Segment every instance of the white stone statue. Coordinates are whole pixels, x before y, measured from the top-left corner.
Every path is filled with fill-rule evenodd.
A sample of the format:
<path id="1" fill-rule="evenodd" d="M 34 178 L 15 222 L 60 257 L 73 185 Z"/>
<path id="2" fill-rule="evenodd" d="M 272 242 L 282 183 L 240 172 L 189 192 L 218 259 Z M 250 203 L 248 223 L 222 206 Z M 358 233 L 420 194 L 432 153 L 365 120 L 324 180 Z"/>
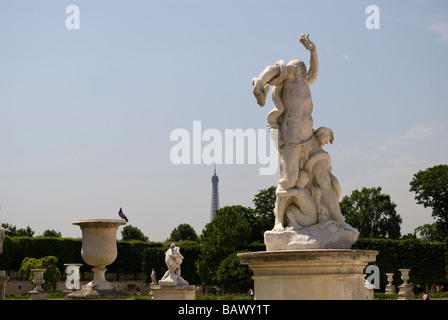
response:
<path id="1" fill-rule="evenodd" d="M 180 248 L 173 243 L 170 247 L 165 253 L 165 261 L 168 269 L 162 278 L 159 282 L 159 285 L 174 285 L 181 286 L 188 285 L 188 282 L 181 277 L 181 270 L 180 266 L 184 258 L 180 252 Z"/>
<path id="2" fill-rule="evenodd" d="M 156 273 L 154 269 L 152 269 L 151 276 L 151 280 L 152 280 L 151 284 L 157 284 L 157 280 Z"/>
<path id="3" fill-rule="evenodd" d="M 11 231 L 7 228 L 3 228 L 0 223 L 0 255 L 3 251 L 3 243 L 5 238 L 5 234 L 6 232 L 10 232 Z"/>
<path id="4" fill-rule="evenodd" d="M 302 35 L 299 40 L 311 54 L 308 71 L 303 61 L 295 59 L 286 64 L 283 60 L 265 68 L 258 77 L 253 79 L 253 92 L 260 106 L 264 106 L 270 86 L 272 89 L 272 97 L 275 107 L 268 115 L 268 127 L 278 149 L 279 155 L 279 178 L 276 192 L 275 221 L 273 230 L 265 233 L 265 243 L 268 250 L 323 248 L 349 248 L 357 239 L 359 232 L 344 221 L 339 205 L 339 200 L 341 193 L 339 182 L 332 173 L 331 160 L 329 154 L 321 148 L 328 143 L 333 143 L 334 137 L 332 130 L 324 127 L 313 130 L 313 104 L 309 86 L 317 79 L 318 64 L 316 46 L 306 35 Z"/>

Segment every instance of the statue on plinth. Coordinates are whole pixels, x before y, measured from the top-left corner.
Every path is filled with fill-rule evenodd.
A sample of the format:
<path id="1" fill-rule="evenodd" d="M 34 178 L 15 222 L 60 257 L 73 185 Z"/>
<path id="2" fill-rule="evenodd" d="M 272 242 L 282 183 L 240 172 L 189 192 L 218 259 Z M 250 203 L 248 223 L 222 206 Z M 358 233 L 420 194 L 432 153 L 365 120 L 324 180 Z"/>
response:
<path id="1" fill-rule="evenodd" d="M 7 228 L 3 228 L 0 223 L 0 255 L 3 251 L 3 243 L 5 238 L 5 234 L 6 232 L 10 232 L 11 231 Z"/>
<path id="2" fill-rule="evenodd" d="M 155 284 L 159 283 L 157 281 L 156 273 L 154 269 L 152 269 L 151 276 L 151 284 Z"/>
<path id="3" fill-rule="evenodd" d="M 188 285 L 188 282 L 181 277 L 181 270 L 180 266 L 184 258 L 180 252 L 180 248 L 173 243 L 170 247 L 165 253 L 165 262 L 168 268 L 161 280 L 159 280 L 159 285 L 163 286 L 164 285 L 170 285 L 183 286 Z"/>
<path id="4" fill-rule="evenodd" d="M 326 248 L 347 249 L 357 240 L 359 232 L 344 221 L 339 205 L 341 190 L 338 180 L 332 173 L 331 160 L 329 154 L 322 148 L 325 144 L 333 143 L 334 135 L 331 129 L 324 127 L 313 130 L 313 104 L 309 87 L 317 79 L 318 64 L 316 46 L 306 35 L 302 35 L 299 40 L 311 54 L 308 71 L 303 61 L 295 59 L 286 64 L 283 60 L 265 68 L 258 77 L 252 80 L 254 94 L 259 105 L 263 107 L 270 88 L 272 86 L 272 99 L 275 107 L 268 115 L 268 127 L 279 153 L 279 176 L 276 194 L 274 230 L 265 232 L 265 243 L 268 251 L 294 249 L 322 249 Z"/>

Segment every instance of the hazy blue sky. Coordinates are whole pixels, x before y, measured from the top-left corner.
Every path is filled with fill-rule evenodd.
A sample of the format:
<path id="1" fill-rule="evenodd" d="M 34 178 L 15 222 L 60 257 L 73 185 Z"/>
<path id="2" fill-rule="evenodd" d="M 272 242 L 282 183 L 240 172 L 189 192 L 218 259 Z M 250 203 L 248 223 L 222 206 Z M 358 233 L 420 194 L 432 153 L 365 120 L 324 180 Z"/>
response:
<path id="1" fill-rule="evenodd" d="M 184 222 L 192 225 L 199 234 L 209 221 L 213 167 L 207 164 L 173 165 L 169 152 L 177 143 L 169 140 L 171 133 L 180 127 L 193 134 L 193 121 L 200 121 L 202 130 L 215 129 L 224 134 L 225 129 L 265 130 L 267 113 L 274 107 L 269 94 L 265 108 L 260 108 L 253 97 L 251 79 L 277 60 L 303 59 L 308 66 L 309 54 L 298 41 L 300 34 L 308 33 L 317 46 L 320 73 L 311 88 L 314 104 L 314 127 L 326 126 L 334 130 L 335 142 L 325 148 L 332 156 L 333 174 L 339 179 L 344 196 L 356 188 L 380 186 L 389 194 L 403 220 L 401 232 L 405 234 L 425 223 L 432 223 L 431 212 L 416 204 L 409 186 L 413 173 L 448 161 L 447 93 L 448 55 L 448 1 L 262 1 L 77 1 L 0 1 L 0 9 L 0 221 L 22 228 L 29 226 L 39 235 L 46 229 L 54 229 L 69 237 L 81 237 L 81 231 L 71 221 L 80 218 L 117 218 L 120 206 L 130 220 L 129 224 L 138 227 L 152 241 L 165 240 L 176 226 Z M 251 207 L 253 197 L 259 190 L 277 184 L 277 175 L 259 175 L 260 164 L 225 164 L 217 165 L 221 206 L 239 204 Z M 366 29 L 366 7 L 371 4 L 380 8 L 380 30 Z M 80 29 L 69 30 L 66 26 L 66 7 L 76 4 L 80 11 Z"/>

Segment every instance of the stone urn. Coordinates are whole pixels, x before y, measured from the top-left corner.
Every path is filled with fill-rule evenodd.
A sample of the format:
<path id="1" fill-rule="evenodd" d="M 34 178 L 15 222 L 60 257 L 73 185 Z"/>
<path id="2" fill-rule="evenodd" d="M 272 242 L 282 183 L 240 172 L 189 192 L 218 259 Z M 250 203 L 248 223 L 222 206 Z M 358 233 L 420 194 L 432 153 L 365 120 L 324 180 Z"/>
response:
<path id="1" fill-rule="evenodd" d="M 44 291 L 41 285 L 45 282 L 43 276 L 44 272 L 45 274 L 46 269 L 30 269 L 30 270 L 33 274 L 33 283 L 35 286 L 34 290 L 40 292 Z"/>
<path id="2" fill-rule="evenodd" d="M 127 223 L 120 219 L 79 219 L 72 222 L 74 223 L 72 224 L 80 226 L 82 233 L 82 244 L 81 255 L 83 260 L 89 265 L 93 267 L 92 270 L 94 274 L 93 280 L 86 285 L 87 288 L 97 290 L 111 290 L 115 287 L 105 279 L 106 267 L 114 262 L 117 256 L 117 243 L 116 234 L 119 226 Z"/>
<path id="3" fill-rule="evenodd" d="M 398 296 L 397 300 L 413 300 L 416 298 L 415 297 L 412 290 L 412 286 L 407 282 L 409 279 L 409 273 L 411 269 L 398 269 L 401 273 L 401 279 L 403 280 L 403 284 L 399 286 L 399 289 Z"/>
<path id="4" fill-rule="evenodd" d="M 30 300 L 47 300 L 47 296 L 45 292 L 42 287 L 42 284 L 45 282 L 43 276 L 46 271 L 46 269 L 30 269 L 30 270 L 33 274 L 33 283 L 36 287 L 31 291 L 29 291 L 30 296 Z"/>
<path id="5" fill-rule="evenodd" d="M 386 273 L 387 278 L 388 282 L 388 284 L 386 286 L 385 293 L 390 294 L 394 294 L 396 291 L 395 286 L 393 284 L 393 279 L 394 273 Z"/>

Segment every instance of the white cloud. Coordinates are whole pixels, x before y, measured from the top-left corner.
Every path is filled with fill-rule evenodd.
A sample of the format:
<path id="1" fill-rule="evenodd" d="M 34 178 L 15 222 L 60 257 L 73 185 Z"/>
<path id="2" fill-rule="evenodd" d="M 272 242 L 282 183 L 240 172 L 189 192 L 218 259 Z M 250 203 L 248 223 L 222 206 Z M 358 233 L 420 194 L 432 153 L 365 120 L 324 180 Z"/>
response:
<path id="1" fill-rule="evenodd" d="M 411 129 L 395 137 L 388 139 L 388 143 L 392 145 L 398 145 L 410 141 L 423 140 L 433 136 L 441 131 L 439 129 L 427 124 L 418 124 Z"/>
<path id="2" fill-rule="evenodd" d="M 426 160 L 417 157 L 413 155 L 410 155 L 404 154 L 389 160 L 389 163 L 394 166 L 409 167 L 414 168 L 427 163 Z"/>
<path id="3" fill-rule="evenodd" d="M 436 36 L 436 41 L 437 41 L 444 44 L 448 44 L 448 16 L 440 16 L 436 17 L 433 17 L 431 21 L 427 22 L 426 27 L 425 27 L 428 31 L 433 32 Z"/>

